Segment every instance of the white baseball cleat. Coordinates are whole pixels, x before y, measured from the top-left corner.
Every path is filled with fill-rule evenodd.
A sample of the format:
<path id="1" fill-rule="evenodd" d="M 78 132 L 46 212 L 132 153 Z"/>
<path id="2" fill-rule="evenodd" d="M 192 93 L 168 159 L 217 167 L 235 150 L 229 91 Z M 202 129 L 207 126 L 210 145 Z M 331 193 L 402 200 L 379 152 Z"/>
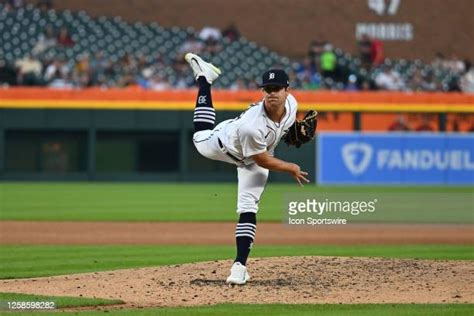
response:
<path id="1" fill-rule="evenodd" d="M 231 270 L 231 274 L 229 276 L 226 281 L 226 283 L 231 284 L 242 285 L 246 283 L 250 278 L 249 274 L 247 272 L 247 268 L 239 262 L 235 262 L 232 266 Z"/>
<path id="2" fill-rule="evenodd" d="M 194 73 L 196 81 L 200 76 L 204 76 L 209 84 L 212 84 L 213 81 L 218 78 L 221 73 L 221 70 L 212 64 L 205 61 L 197 55 L 192 53 L 187 53 L 184 58 L 190 65 Z"/>

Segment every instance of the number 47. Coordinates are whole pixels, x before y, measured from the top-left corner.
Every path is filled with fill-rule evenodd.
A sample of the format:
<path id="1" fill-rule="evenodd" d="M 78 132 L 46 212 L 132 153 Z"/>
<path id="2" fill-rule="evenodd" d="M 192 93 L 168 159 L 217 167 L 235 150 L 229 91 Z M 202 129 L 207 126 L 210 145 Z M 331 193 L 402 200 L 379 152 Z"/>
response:
<path id="1" fill-rule="evenodd" d="M 386 2 L 386 0 L 368 0 L 368 7 L 379 15 L 389 14 L 390 15 L 395 15 L 398 11 L 398 9 L 400 5 L 401 0 L 389 0 L 389 3 L 387 7 Z"/>

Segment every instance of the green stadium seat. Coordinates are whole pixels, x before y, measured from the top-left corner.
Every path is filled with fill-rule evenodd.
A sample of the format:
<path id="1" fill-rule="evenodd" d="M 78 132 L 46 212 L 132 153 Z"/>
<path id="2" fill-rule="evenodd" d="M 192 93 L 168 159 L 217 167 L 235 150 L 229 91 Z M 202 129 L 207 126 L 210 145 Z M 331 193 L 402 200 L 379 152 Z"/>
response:
<path id="1" fill-rule="evenodd" d="M 166 64 L 161 71 L 170 81 L 177 80 L 177 75 L 171 66 L 176 56 L 178 50 L 190 34 L 195 34 L 196 30 L 191 27 L 183 28 L 175 26 L 171 27 L 164 27 L 155 22 L 149 23 L 140 22 L 128 23 L 120 17 L 108 17 L 102 16 L 94 18 L 83 11 L 75 12 L 68 10 L 59 11 L 51 10 L 44 12 L 31 5 L 7 13 L 0 11 L 0 27 L 3 31 L 0 36 L 0 48 L 8 60 L 12 61 L 19 56 L 23 56 L 33 48 L 39 36 L 47 25 L 53 25 L 56 29 L 64 26 L 69 28 L 76 45 L 71 48 L 48 49 L 48 55 L 55 56 L 62 54 L 71 62 L 84 52 L 94 53 L 102 49 L 106 56 L 115 61 L 127 54 L 143 54 L 153 56 L 160 52 Z M 224 88 L 229 86 L 240 77 L 252 81 L 259 76 L 261 72 L 270 67 L 279 66 L 290 71 L 298 68 L 299 64 L 264 47 L 243 37 L 233 42 L 226 38 L 220 40 L 223 50 L 216 55 L 203 54 L 202 58 L 209 59 L 225 71 L 215 86 Z M 448 87 L 451 81 L 457 78 L 455 74 L 435 69 L 428 64 L 424 64 L 421 60 L 409 61 L 405 59 L 395 60 L 386 59 L 385 64 L 394 67 L 402 76 L 411 77 L 416 69 L 420 69 L 425 73 L 433 73 L 434 77 L 443 79 L 443 87 Z M 352 73 L 360 77 L 374 78 L 380 70 L 376 69 L 368 71 L 361 67 L 360 59 L 336 47 L 337 64 L 343 74 Z M 341 83 L 324 79 L 322 85 L 331 89 L 342 90 Z M 110 78 L 109 82 L 115 82 L 120 78 Z M 192 76 L 186 79 L 192 84 Z M 117 70 L 120 74 L 121 70 L 119 66 Z"/>

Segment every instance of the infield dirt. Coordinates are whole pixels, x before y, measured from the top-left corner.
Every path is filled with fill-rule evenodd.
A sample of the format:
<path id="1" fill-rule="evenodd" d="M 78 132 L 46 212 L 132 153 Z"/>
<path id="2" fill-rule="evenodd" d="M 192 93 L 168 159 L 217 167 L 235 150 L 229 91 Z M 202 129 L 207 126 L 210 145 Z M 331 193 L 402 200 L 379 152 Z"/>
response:
<path id="1" fill-rule="evenodd" d="M 13 292 L 44 295 L 120 299 L 126 303 L 120 307 L 184 306 L 226 303 L 357 303 L 474 303 L 474 261 L 458 261 L 434 260 L 330 257 L 274 257 L 270 258 L 250 258 L 248 265 L 252 279 L 247 285 L 231 287 L 224 282 L 233 261 L 226 260 L 147 268 L 129 269 L 38 278 L 0 281 L 0 292 Z M 99 222 L 48 222 L 0 221 L 1 244 L 176 244 L 202 245 L 233 244 L 234 223 L 121 223 Z M 381 225 L 357 224 L 340 227 L 320 227 L 312 229 L 292 229 L 278 223 L 261 223 L 257 235 L 257 244 L 340 244 L 344 245 L 367 244 L 474 244 L 472 225 L 454 225 L 392 224 Z"/>
<path id="2" fill-rule="evenodd" d="M 1 281 L 0 292 L 17 292 L 57 296 L 92 297 L 119 299 L 125 302 L 127 307 L 182 306 L 225 303 L 351 303 L 474 303 L 474 263 L 469 261 L 451 261 L 399 259 L 330 257 L 276 257 L 251 259 L 248 264 L 251 280 L 244 286 L 228 286 L 224 282 L 231 264 L 229 260 L 146 268 L 120 270 L 50 277 Z"/>
<path id="3" fill-rule="evenodd" d="M 234 236 L 235 224 L 222 222 L 149 222 L 75 222 L 23 221 L 0 221 L 0 244 L 46 244 L 55 245 L 59 244 L 94 245 L 166 244 L 207 245 L 233 245 L 235 241 Z M 284 225 L 280 223 L 259 223 L 255 242 L 260 245 L 301 245 L 324 244 L 328 245 L 385 244 L 474 244 L 473 225 L 465 224 L 372 224 L 322 225 L 306 228 Z"/>

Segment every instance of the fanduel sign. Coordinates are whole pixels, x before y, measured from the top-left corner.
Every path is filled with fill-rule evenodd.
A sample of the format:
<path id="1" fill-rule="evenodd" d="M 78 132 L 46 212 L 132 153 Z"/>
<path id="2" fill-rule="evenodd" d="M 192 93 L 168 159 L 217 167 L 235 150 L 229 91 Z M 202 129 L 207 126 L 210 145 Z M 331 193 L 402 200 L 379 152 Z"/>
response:
<path id="1" fill-rule="evenodd" d="M 474 137 L 470 135 L 451 134 L 400 134 L 320 134 L 318 139 L 317 166 L 319 183 L 336 184 L 348 183 L 423 184 L 474 184 Z"/>

